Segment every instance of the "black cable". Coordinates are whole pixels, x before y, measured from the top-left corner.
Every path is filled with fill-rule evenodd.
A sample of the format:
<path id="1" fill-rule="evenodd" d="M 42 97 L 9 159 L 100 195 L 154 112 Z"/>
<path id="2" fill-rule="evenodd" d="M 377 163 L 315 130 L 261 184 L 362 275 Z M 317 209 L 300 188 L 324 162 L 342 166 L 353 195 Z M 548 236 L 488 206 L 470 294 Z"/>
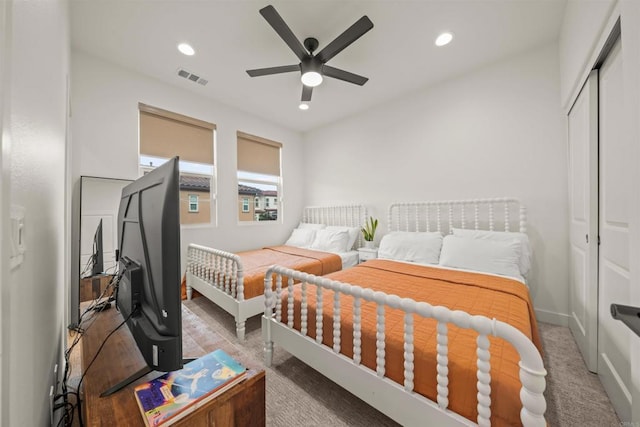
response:
<path id="1" fill-rule="evenodd" d="M 81 376 L 77 388 L 80 391 L 82 382 L 86 374 L 91 367 L 94 362 L 108 340 L 115 332 L 127 322 L 136 311 L 137 310 L 132 310 L 132 312 L 115 328 L 107 335 L 89 364 Z M 83 423 L 81 407 L 81 399 L 79 393 L 77 395 L 77 405 L 79 417 L 80 427 L 83 427 Z"/>
<path id="2" fill-rule="evenodd" d="M 114 275 L 103 291 L 83 312 L 80 316 L 78 323 L 78 327 L 74 329 L 76 331 L 76 335 L 64 354 L 65 363 L 65 367 L 61 384 L 61 393 L 54 396 L 54 402 L 63 399 L 62 403 L 54 404 L 54 412 L 64 408 L 64 416 L 59 420 L 58 426 L 63 420 L 66 426 L 71 426 L 73 422 L 75 408 L 78 408 L 80 426 L 83 427 L 83 422 L 80 407 L 81 400 L 79 391 L 82 380 L 87 370 L 82 375 L 76 391 L 70 391 L 68 387 L 68 382 L 72 369 L 69 359 L 73 350 L 87 330 L 89 330 L 95 321 L 97 316 L 85 317 L 107 308 L 106 304 L 112 300 L 114 294 L 118 287 L 122 274 L 119 273 Z M 68 399 L 70 395 L 76 396 L 76 404 L 70 403 Z M 83 328 L 79 325 L 92 319 L 90 323 Z M 123 325 L 120 325 L 105 338 L 105 342 L 113 332 Z M 109 298 L 105 301 L 102 301 L 108 294 Z M 104 343 L 100 347 L 101 350 Z"/>
<path id="3" fill-rule="evenodd" d="M 115 328 L 108 334 L 98 349 L 96 353 L 81 376 L 80 380 L 78 384 L 78 391 L 81 387 L 81 384 L 85 375 L 92 365 L 110 337 L 121 327 L 130 319 L 135 310 L 134 310 Z"/>
<path id="4" fill-rule="evenodd" d="M 94 258 L 95 258 L 94 255 L 91 255 L 88 259 L 80 274 L 80 277 L 82 278 L 86 277 L 83 275 L 89 270 L 89 266 L 93 264 Z"/>

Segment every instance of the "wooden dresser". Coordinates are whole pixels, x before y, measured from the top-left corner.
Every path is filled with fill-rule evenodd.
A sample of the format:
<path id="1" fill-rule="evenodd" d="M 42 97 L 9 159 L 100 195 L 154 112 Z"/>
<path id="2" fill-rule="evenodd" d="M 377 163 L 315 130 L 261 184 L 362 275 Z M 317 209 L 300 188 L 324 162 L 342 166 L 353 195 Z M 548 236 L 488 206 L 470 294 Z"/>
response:
<path id="1" fill-rule="evenodd" d="M 101 274 L 99 275 L 83 278 L 82 278 L 80 282 L 80 302 L 89 301 L 95 300 L 102 296 L 102 294 L 110 283 L 114 276 L 109 274 Z"/>
<path id="2" fill-rule="evenodd" d="M 248 378 L 178 422 L 175 426 L 265 426 L 265 371 L 250 359 L 243 355 L 236 346 L 210 329 L 204 322 L 183 306 L 183 357 L 198 357 L 221 348 L 249 369 Z M 145 362 L 138 350 L 132 336 L 127 327 L 123 325 L 108 340 L 87 373 L 82 383 L 83 400 L 82 405 L 84 426 L 144 426 L 144 422 L 133 393 L 133 386 L 158 376 L 160 372 L 153 372 L 110 396 L 100 397 L 102 392 L 145 366 Z M 82 339 L 82 360 L 83 370 L 90 363 L 106 336 L 114 330 L 122 321 L 122 317 L 114 307 L 98 313 L 84 315 L 88 319 L 81 324 L 86 332 Z"/>

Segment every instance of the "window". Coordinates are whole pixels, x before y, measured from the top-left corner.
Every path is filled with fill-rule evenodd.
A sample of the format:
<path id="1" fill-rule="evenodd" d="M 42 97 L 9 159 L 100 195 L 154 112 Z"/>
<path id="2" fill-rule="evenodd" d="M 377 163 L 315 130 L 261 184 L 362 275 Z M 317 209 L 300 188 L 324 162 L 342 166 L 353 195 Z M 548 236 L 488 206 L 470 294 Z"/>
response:
<path id="1" fill-rule="evenodd" d="M 280 206 L 277 202 L 279 193 L 281 193 L 281 152 L 282 144 L 259 137 L 246 134 L 242 132 L 237 132 L 238 186 L 239 201 L 248 196 L 254 196 L 253 213 L 242 202 L 239 214 L 239 221 L 273 221 L 278 219 Z"/>
<path id="2" fill-rule="evenodd" d="M 249 199 L 247 198 L 243 198 L 242 201 L 242 212 L 249 212 Z"/>
<path id="3" fill-rule="evenodd" d="M 180 156 L 180 202 L 181 224 L 215 224 L 216 220 L 215 191 L 216 173 L 214 159 L 215 125 L 210 123 L 139 103 L 140 167 L 141 175 L 155 168 L 176 155 Z"/>
<path id="4" fill-rule="evenodd" d="M 189 194 L 188 197 L 189 202 L 189 206 L 188 211 L 191 213 L 198 213 L 199 209 L 198 208 L 198 202 L 199 196 L 195 194 Z"/>

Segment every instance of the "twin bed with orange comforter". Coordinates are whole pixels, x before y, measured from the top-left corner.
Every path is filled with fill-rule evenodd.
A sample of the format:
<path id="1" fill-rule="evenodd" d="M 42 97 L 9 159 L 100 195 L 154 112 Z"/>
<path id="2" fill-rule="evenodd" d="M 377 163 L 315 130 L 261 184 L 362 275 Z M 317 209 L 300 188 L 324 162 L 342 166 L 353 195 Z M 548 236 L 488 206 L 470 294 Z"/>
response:
<path id="1" fill-rule="evenodd" d="M 186 275 L 186 296 L 190 300 L 194 289 L 236 318 L 236 333 L 239 339 L 244 339 L 246 319 L 264 312 L 264 275 L 269 267 L 276 264 L 320 276 L 343 269 L 342 257 L 334 253 L 289 246 L 273 246 L 260 249 L 234 253 L 191 243 L 188 247 Z M 360 227 L 366 217 L 366 207 L 359 205 L 341 205 L 335 206 L 306 207 L 303 211 L 302 222 L 309 224 L 320 224 L 324 226 L 345 227 Z"/>
<path id="2" fill-rule="evenodd" d="M 546 374 L 541 357 L 542 350 L 534 312 L 527 288 L 522 282 L 507 277 L 385 260 L 370 260 L 363 264 L 319 278 L 277 266 L 269 271 L 275 274 L 275 289 L 271 273 L 265 277 L 266 308 L 263 318 L 263 335 L 265 343 L 265 363 L 270 366 L 274 343 L 288 351 L 359 397 L 404 425 L 462 425 L 473 424 L 506 426 L 521 425 L 545 425 L 544 414 L 546 404 L 543 395 Z"/>
<path id="3" fill-rule="evenodd" d="M 237 253 L 243 259 L 244 269 L 244 298 L 248 299 L 264 294 L 264 280 L 265 274 L 269 267 L 276 264 L 300 271 L 320 276 L 342 270 L 342 259 L 336 254 L 283 245 Z"/>
<path id="4" fill-rule="evenodd" d="M 335 254 L 288 246 L 277 246 L 232 254 L 199 245 L 191 244 L 188 248 L 189 264 L 187 268 L 186 290 L 188 299 L 192 299 L 192 293 L 194 289 L 236 317 L 236 333 L 239 339 L 244 339 L 246 319 L 263 312 L 264 307 L 264 276 L 269 267 L 275 264 L 317 275 L 322 275 L 337 271 L 343 267 L 341 257 Z"/>

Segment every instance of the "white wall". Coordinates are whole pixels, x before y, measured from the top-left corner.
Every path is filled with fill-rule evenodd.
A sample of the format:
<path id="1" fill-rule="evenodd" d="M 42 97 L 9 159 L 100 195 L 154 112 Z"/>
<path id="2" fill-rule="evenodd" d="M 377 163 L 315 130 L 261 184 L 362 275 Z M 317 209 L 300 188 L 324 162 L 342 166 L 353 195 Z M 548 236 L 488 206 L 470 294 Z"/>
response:
<path id="1" fill-rule="evenodd" d="M 628 155 L 636 166 L 632 182 L 633 196 L 631 201 L 630 240 L 630 269 L 631 279 L 630 300 L 622 303 L 640 307 L 640 263 L 636 260 L 640 259 L 640 193 L 635 183 L 640 182 L 640 94 L 640 8 L 640 3 L 636 0 L 603 0 L 599 2 L 570 2 L 566 10 L 560 41 L 560 52 L 568 56 L 561 62 L 561 79 L 563 83 L 563 105 L 568 108 L 577 94 L 575 89 L 580 87 L 600 52 L 613 24 L 619 16 L 621 23 L 623 74 L 625 91 L 624 108 L 625 114 L 623 135 L 630 139 L 632 150 Z M 640 337 L 630 334 L 632 340 L 628 357 L 631 362 L 632 382 L 632 421 L 640 425 L 640 356 Z"/>
<path id="2" fill-rule="evenodd" d="M 561 93 L 562 106 L 567 110 L 572 104 L 593 65 L 587 63 L 594 50 L 596 43 L 615 7 L 617 0 L 568 0 L 566 8 L 560 37 L 559 46 Z"/>
<path id="3" fill-rule="evenodd" d="M 3 213 L 11 205 L 23 206 L 25 211 L 24 237 L 27 248 L 22 265 L 7 273 L 8 254 L 3 251 L 2 264 L 3 273 L 2 294 L 2 426 L 44 426 L 49 424 L 48 393 L 52 381 L 54 364 L 59 363 L 64 338 L 63 313 L 66 276 L 65 263 L 65 168 L 67 109 L 67 78 L 69 70 L 69 44 L 67 4 L 63 1 L 31 2 L 15 1 L 10 5 L 9 24 L 1 30 L 12 39 L 9 57 L 3 57 L 11 67 L 10 102 L 3 100 L 10 113 L 10 127 L 3 130 L 3 189 L 8 178 L 9 194 L 2 193 Z"/>
<path id="4" fill-rule="evenodd" d="M 214 123 L 217 127 L 216 152 L 218 203 L 218 226 L 184 226 L 181 237 L 183 266 L 188 243 L 196 243 L 232 251 L 242 250 L 283 243 L 299 220 L 302 209 L 304 182 L 301 163 L 302 153 L 300 134 L 273 124 L 249 114 L 102 60 L 81 51 L 72 50 L 72 111 L 73 153 L 72 178 L 74 185 L 74 242 L 78 241 L 77 234 L 79 179 L 80 175 L 134 179 L 138 177 L 138 102 L 143 103 Z M 282 142 L 284 223 L 265 223 L 250 225 L 238 225 L 237 201 L 236 130 Z M 73 249 L 72 262 L 78 259 L 77 243 Z M 74 274 L 73 291 L 77 292 L 77 278 Z"/>
<path id="5" fill-rule="evenodd" d="M 533 269 L 531 275 L 531 291 L 539 319 L 565 324 L 568 310 L 567 263 L 568 258 L 567 199 L 567 155 L 564 118 L 560 105 L 557 45 L 550 45 L 470 73 L 432 88 L 428 88 L 305 135 L 306 189 L 312 204 L 333 200 L 362 202 L 368 205 L 372 213 L 386 223 L 388 207 L 392 202 L 508 196 L 519 198 L 528 209 L 528 231 L 534 250 Z"/>

